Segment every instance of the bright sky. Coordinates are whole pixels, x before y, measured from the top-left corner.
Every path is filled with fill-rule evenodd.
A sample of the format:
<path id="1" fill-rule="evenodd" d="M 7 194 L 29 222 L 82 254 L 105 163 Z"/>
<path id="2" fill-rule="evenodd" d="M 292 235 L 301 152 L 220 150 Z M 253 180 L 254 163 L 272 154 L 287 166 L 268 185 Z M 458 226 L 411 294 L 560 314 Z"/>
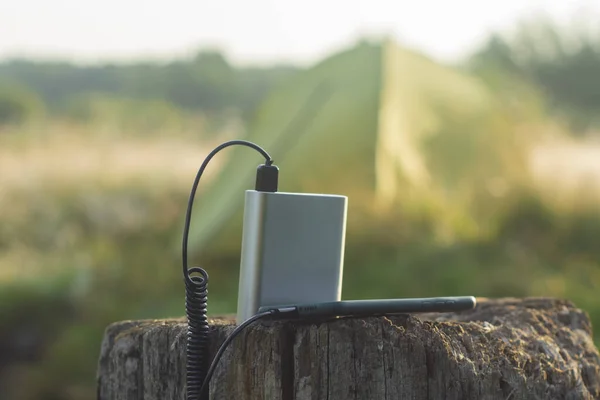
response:
<path id="1" fill-rule="evenodd" d="M 514 21 L 541 11 L 560 20 L 570 19 L 576 13 L 600 15 L 600 0 L 366 0 L 171 0 L 167 1 L 145 0 L 105 0 L 92 2 L 77 0 L 0 0 L 0 58 L 19 56 L 65 58 L 84 62 L 102 60 L 128 60 L 141 57 L 147 58 L 180 56 L 203 47 L 220 47 L 235 61 L 245 63 L 266 63 L 276 61 L 314 62 L 329 53 L 347 45 L 363 34 L 391 33 L 401 42 L 442 60 L 450 61 L 467 53 L 480 43 L 489 31 L 508 28 Z"/>

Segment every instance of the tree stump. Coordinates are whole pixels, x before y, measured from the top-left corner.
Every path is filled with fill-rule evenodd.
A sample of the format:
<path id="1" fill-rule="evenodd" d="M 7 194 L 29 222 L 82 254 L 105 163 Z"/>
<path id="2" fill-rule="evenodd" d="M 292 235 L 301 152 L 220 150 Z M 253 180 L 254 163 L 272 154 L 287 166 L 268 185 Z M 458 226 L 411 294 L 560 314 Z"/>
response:
<path id="1" fill-rule="evenodd" d="M 587 314 L 568 301 L 542 298 L 522 299 L 479 299 L 475 310 L 460 313 L 400 315 L 381 317 L 334 319 L 325 321 L 271 321 L 257 322 L 236 338 L 225 353 L 210 384 L 211 399 L 327 400 L 370 399 L 499 399 L 506 400 L 529 399 L 600 399 L 600 356 L 591 338 L 591 325 Z M 172 400 L 185 398 L 185 363 L 186 319 L 118 322 L 107 328 L 101 350 L 98 368 L 98 400 Z M 212 355 L 235 326 L 232 318 L 211 319 L 211 349 Z"/>

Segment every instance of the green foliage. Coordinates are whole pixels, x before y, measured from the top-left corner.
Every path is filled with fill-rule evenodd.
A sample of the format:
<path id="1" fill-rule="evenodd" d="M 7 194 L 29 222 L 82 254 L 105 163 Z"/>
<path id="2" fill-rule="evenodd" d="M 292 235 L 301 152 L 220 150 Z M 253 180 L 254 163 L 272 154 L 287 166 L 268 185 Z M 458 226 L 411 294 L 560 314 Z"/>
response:
<path id="1" fill-rule="evenodd" d="M 41 276 L 36 279 L 23 280 L 10 283 L 0 282 L 0 352 L 2 356 L 0 360 L 0 372 L 4 372 L 19 365 L 28 365 L 41 359 L 40 355 L 60 336 L 64 328 L 73 318 L 74 307 L 69 296 L 68 279 L 64 273 L 45 276 Z M 17 390 L 18 386 L 4 381 L 5 376 L 0 373 L 0 388 L 8 398 L 22 398 Z M 36 386 L 40 380 L 36 380 Z"/>
<path id="2" fill-rule="evenodd" d="M 580 20 L 567 28 L 562 28 L 549 20 L 536 19 L 523 22 L 516 27 L 513 36 L 495 34 L 490 37 L 485 45 L 472 56 L 470 62 L 471 69 L 480 74 L 489 75 L 494 73 L 510 80 L 518 80 L 528 86 L 534 85 L 540 88 L 553 112 L 562 114 L 567 118 L 573 132 L 581 134 L 599 126 L 598 115 L 600 111 L 600 80 L 596 78 L 600 67 L 600 40 L 595 29 L 597 22 L 591 25 L 587 24 Z"/>
<path id="3" fill-rule="evenodd" d="M 12 84 L 0 84 L 0 125 L 13 124 L 22 124 L 40 116 L 43 111 L 43 105 L 35 93 L 27 89 L 23 86 Z"/>
<path id="4" fill-rule="evenodd" d="M 24 325 L 37 324 L 47 327 L 53 323 L 55 329 L 60 322 L 58 313 L 54 313 L 61 309 L 65 310 L 64 315 L 68 314 L 68 294 L 65 290 L 65 278 L 59 275 L 54 275 L 44 279 L 18 281 L 10 285 L 3 284 L 0 293 L 0 335 L 10 335 L 12 327 L 23 327 Z M 18 309 L 14 306 L 18 304 Z"/>
<path id="5" fill-rule="evenodd" d="M 258 104 L 273 87 L 295 73 L 299 69 L 291 66 L 276 66 L 265 68 L 242 68 L 232 66 L 222 53 L 215 51 L 201 51 L 192 57 L 164 64 L 143 62 L 126 65 L 79 66 L 62 62 L 35 62 L 24 60 L 14 60 L 0 64 L 0 78 L 28 85 L 42 98 L 48 109 L 56 115 L 71 115 L 74 111 L 79 118 L 86 116 L 86 111 L 73 109 L 74 105 L 91 97 L 99 97 L 112 99 L 123 98 L 133 101 L 163 102 L 174 108 L 217 114 L 226 112 L 230 109 L 238 109 L 246 118 L 251 118 Z"/>

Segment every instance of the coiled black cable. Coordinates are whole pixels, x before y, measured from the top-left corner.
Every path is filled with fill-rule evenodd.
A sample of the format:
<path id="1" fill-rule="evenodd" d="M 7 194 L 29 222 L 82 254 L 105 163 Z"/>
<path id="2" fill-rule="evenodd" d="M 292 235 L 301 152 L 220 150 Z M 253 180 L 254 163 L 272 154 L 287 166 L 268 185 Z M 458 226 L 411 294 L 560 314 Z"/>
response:
<path id="1" fill-rule="evenodd" d="M 208 400 L 209 389 L 208 382 L 220 357 L 216 357 L 209 370 L 207 370 L 208 362 L 208 336 L 210 327 L 208 322 L 207 313 L 208 289 L 208 273 L 202 268 L 198 267 L 188 268 L 188 240 L 192 209 L 196 191 L 201 177 L 209 162 L 220 150 L 233 145 L 243 145 L 257 150 L 265 159 L 265 164 L 270 167 L 273 162 L 269 154 L 259 146 L 251 142 L 240 140 L 233 140 L 221 144 L 211 151 L 202 164 L 193 183 L 188 202 L 183 234 L 182 247 L 182 259 L 186 298 L 185 302 L 186 314 L 188 323 L 186 349 L 186 380 L 187 400 Z M 232 335 L 220 349 L 217 355 L 221 355 L 225 347 L 235 335 Z M 258 318 L 254 318 L 239 326 L 237 332 Z M 263 313 L 263 317 L 270 313 Z"/>
<path id="2" fill-rule="evenodd" d="M 202 268 L 194 267 L 189 270 L 190 274 L 198 274 L 185 281 L 186 291 L 186 299 L 185 303 L 188 322 L 186 354 L 186 371 L 187 399 L 193 400 L 208 399 L 208 392 L 205 388 L 201 395 L 202 385 L 207 372 L 208 337 L 209 329 L 207 314 L 207 292 L 208 274 Z"/>

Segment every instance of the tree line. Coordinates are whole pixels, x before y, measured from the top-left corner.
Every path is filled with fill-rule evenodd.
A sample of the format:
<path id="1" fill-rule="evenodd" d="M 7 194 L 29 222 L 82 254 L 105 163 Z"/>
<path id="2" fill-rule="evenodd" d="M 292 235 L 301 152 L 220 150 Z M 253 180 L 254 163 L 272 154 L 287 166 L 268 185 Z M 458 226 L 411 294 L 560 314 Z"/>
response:
<path id="1" fill-rule="evenodd" d="M 210 114 L 235 109 L 247 119 L 251 117 L 261 100 L 275 85 L 298 72 L 301 68 L 291 65 L 282 65 L 260 68 L 235 67 L 220 51 L 201 51 L 191 57 L 166 63 L 152 62 L 140 62 L 128 65 L 104 65 L 80 66 L 65 62 L 36 62 L 29 60 L 11 60 L 0 63 L 0 123 L 22 120 L 42 109 L 52 114 L 69 115 L 89 98 L 97 95 L 138 100 L 157 100 L 166 102 L 181 110 L 201 111 Z M 470 72 L 492 79 L 499 88 L 508 80 L 517 80 L 538 89 L 543 100 L 558 115 L 565 116 L 574 131 L 584 132 L 598 126 L 600 110 L 600 35 L 596 31 L 575 26 L 565 30 L 546 20 L 538 20 L 520 23 L 511 36 L 504 34 L 492 34 L 486 42 L 466 60 L 464 67 Z"/>
<path id="2" fill-rule="evenodd" d="M 138 100 L 158 100 L 167 102 L 177 108 L 193 111 L 198 110 L 208 113 L 214 113 L 229 109 L 239 109 L 245 117 L 251 116 L 260 100 L 279 82 L 297 72 L 300 68 L 290 65 L 279 65 L 263 68 L 235 67 L 219 51 L 200 51 L 193 57 L 166 63 L 143 62 L 127 65 L 103 65 L 81 66 L 65 62 L 37 62 L 23 59 L 11 60 L 0 63 L 0 120 L 20 119 L 41 102 L 50 114 L 65 115 L 76 109 L 78 104 L 95 95 Z"/>
<path id="3" fill-rule="evenodd" d="M 571 26 L 560 27 L 548 19 L 536 19 L 520 22 L 511 35 L 492 34 L 484 44 L 469 59 L 468 65 L 471 72 L 494 75 L 498 86 L 508 79 L 535 86 L 551 113 L 564 117 L 570 125 L 571 130 L 576 133 L 585 133 L 600 126 L 600 34 L 598 22 L 587 23 L 583 20 L 575 20 Z"/>

